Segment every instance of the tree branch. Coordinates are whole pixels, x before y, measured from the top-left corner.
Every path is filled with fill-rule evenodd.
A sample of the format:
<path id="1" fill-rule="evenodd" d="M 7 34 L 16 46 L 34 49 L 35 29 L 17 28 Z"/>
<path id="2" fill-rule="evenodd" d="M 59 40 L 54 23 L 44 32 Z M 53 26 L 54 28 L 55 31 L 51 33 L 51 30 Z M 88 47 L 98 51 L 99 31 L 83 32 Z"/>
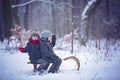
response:
<path id="1" fill-rule="evenodd" d="M 61 10 L 63 9 L 57 6 L 57 5 L 50 1 L 44 0 L 31 0 L 29 1 L 21 4 L 13 5 L 12 4 L 12 8 L 25 6 L 32 3 L 37 1 L 38 2 L 42 2 L 50 4 Z"/>
<path id="2" fill-rule="evenodd" d="M 84 9 L 83 13 L 82 14 L 82 19 L 83 19 L 87 18 L 91 10 L 92 9 L 93 9 L 95 5 L 98 0 L 92 0 L 88 1 L 88 3 Z"/>

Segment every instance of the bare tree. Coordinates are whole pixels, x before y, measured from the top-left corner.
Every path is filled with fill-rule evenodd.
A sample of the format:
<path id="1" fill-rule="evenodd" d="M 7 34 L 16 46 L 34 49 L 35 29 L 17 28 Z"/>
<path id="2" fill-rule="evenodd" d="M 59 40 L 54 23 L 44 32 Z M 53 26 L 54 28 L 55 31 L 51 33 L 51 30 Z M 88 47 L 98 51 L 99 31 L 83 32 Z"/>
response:
<path id="1" fill-rule="evenodd" d="M 92 12 L 96 7 L 100 1 L 101 0 L 88 0 L 88 2 L 84 9 L 82 13 L 81 24 L 79 36 L 80 36 L 80 41 L 81 45 L 85 45 L 88 39 L 88 19 L 92 13 Z"/>
<path id="2" fill-rule="evenodd" d="M 3 11 L 2 0 L 0 0 L 0 41 L 4 41 L 3 40 L 5 34 L 5 31 L 3 21 Z"/>
<path id="3" fill-rule="evenodd" d="M 4 16 L 3 17 L 3 21 L 5 33 L 4 37 L 5 36 L 7 39 L 10 35 L 10 29 L 13 25 L 12 26 L 13 22 L 13 18 L 12 15 L 13 17 L 12 13 L 11 4 L 12 4 L 11 0 L 2 0 L 3 4 L 2 3 L 3 8 L 3 12 Z"/>

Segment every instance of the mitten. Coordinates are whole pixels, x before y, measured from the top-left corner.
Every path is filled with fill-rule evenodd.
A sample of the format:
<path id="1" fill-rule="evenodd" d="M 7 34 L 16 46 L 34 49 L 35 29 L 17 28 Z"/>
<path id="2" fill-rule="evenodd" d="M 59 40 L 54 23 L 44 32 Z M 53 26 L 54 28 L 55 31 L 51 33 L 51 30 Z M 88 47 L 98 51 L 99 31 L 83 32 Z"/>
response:
<path id="1" fill-rule="evenodd" d="M 17 48 L 19 49 L 19 51 L 23 52 L 24 48 L 22 47 Z"/>

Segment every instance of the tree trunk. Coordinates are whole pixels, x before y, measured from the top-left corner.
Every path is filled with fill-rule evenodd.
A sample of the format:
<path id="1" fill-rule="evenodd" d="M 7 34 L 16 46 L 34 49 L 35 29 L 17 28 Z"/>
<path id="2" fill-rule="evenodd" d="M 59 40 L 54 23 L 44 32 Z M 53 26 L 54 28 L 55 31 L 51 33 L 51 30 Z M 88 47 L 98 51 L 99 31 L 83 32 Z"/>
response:
<path id="1" fill-rule="evenodd" d="M 51 8 L 52 6 L 52 20 L 53 30 L 52 31 L 56 34 L 57 34 L 56 29 L 57 24 L 56 23 L 56 12 L 54 6 L 52 4 Z M 53 1 L 53 3 L 54 3 L 54 2 Z"/>
<path id="2" fill-rule="evenodd" d="M 0 0 L 0 41 L 4 41 L 3 40 L 5 33 L 4 25 L 3 18 L 3 11 L 2 0 Z"/>
<path id="3" fill-rule="evenodd" d="M 14 7 L 14 9 L 12 6 L 13 14 L 13 18 L 14 22 L 12 23 L 20 25 L 19 20 L 18 11 L 18 7 Z M 19 4 L 20 1 L 16 0 L 12 0 L 12 4 L 14 5 Z"/>
<path id="4" fill-rule="evenodd" d="M 109 0 L 107 0 L 106 3 L 106 21 L 109 21 L 109 11 L 110 13 L 109 8 L 110 4 L 109 6 Z"/>
<path id="5" fill-rule="evenodd" d="M 10 34 L 10 30 L 12 26 L 13 21 L 12 18 L 12 11 L 11 4 L 12 4 L 11 0 L 3 0 L 3 9 L 4 17 L 4 21 L 5 33 L 5 37 L 8 38 L 9 38 Z"/>
<path id="6" fill-rule="evenodd" d="M 26 5 L 25 11 L 26 11 L 24 14 L 24 26 L 27 31 L 28 29 L 28 15 L 29 5 Z"/>
<path id="7" fill-rule="evenodd" d="M 73 47 L 74 49 L 73 43 L 74 45 L 73 41 L 74 43 L 74 23 L 73 19 L 74 13 L 73 14 L 74 5 L 74 1 L 72 0 L 72 32 L 71 30 L 72 34 L 71 45 L 71 53 L 73 53 Z"/>
<path id="8" fill-rule="evenodd" d="M 81 25 L 80 30 L 79 37 L 80 35 L 80 44 L 85 46 L 88 39 L 88 19 L 92 13 L 93 9 L 94 11 L 96 7 L 100 1 L 101 0 L 91 0 L 89 1 L 88 2 L 88 3 L 85 7 L 82 13 Z"/>

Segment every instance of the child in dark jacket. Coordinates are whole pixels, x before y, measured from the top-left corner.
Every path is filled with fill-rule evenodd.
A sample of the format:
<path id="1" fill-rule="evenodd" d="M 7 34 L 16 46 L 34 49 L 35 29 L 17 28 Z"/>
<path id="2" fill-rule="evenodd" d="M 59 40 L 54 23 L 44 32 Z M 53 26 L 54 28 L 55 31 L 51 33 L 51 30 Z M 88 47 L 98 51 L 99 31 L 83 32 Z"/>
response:
<path id="1" fill-rule="evenodd" d="M 61 60 L 54 52 L 53 50 L 52 39 L 52 35 L 53 35 L 50 31 L 46 30 L 45 29 L 42 33 L 41 31 L 41 39 L 42 37 L 41 44 L 41 53 L 42 59 L 46 60 L 48 63 L 52 63 L 52 64 L 48 72 L 50 73 L 54 73 L 57 72 L 60 66 L 62 61 Z"/>
<path id="2" fill-rule="evenodd" d="M 40 38 L 38 33 L 33 33 L 30 38 L 28 43 L 27 44 L 25 48 L 19 47 L 19 50 L 22 52 L 28 52 L 29 58 L 31 62 L 31 63 L 36 64 L 40 64 L 40 65 L 37 69 L 37 71 L 41 71 L 39 72 L 43 71 L 44 67 L 49 64 L 48 63 L 47 61 L 42 59 L 41 57 L 40 44 Z"/>

